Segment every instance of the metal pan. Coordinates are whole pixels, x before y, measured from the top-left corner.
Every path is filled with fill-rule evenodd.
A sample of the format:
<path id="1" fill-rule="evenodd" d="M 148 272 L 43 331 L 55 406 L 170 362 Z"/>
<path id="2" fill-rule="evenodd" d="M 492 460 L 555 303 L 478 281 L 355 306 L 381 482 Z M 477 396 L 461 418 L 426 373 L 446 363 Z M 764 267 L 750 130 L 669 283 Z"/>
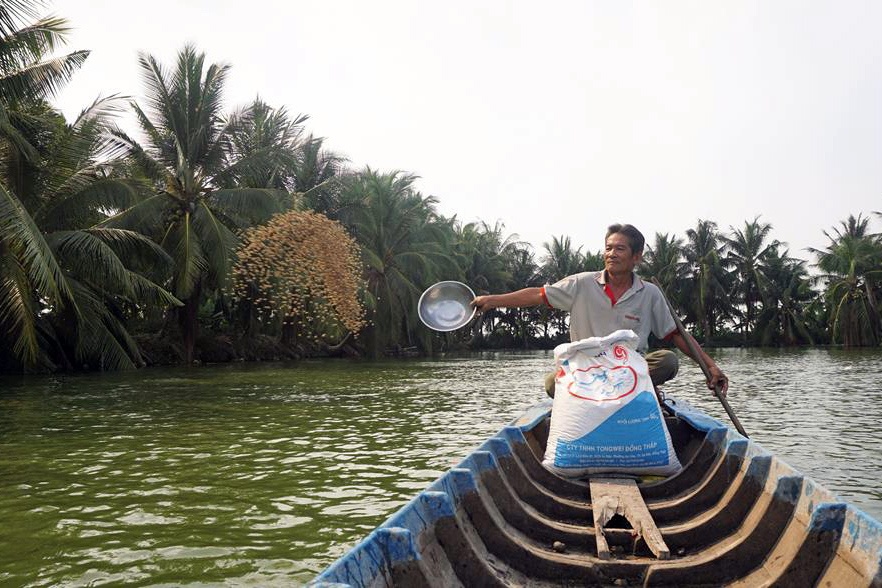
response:
<path id="1" fill-rule="evenodd" d="M 443 281 L 430 286 L 421 296 L 418 303 L 418 314 L 421 321 L 428 327 L 436 331 L 445 332 L 456 330 L 468 324 L 475 314 L 476 310 L 470 303 L 476 296 L 469 286 L 457 281 Z"/>

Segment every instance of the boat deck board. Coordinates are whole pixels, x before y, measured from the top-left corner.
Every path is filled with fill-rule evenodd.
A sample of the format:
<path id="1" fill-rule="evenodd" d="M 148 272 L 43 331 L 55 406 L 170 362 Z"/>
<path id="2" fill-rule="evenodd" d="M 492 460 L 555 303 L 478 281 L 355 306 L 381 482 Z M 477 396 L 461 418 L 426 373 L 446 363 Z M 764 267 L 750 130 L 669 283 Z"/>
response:
<path id="1" fill-rule="evenodd" d="M 662 560 L 670 558 L 670 552 L 646 505 L 635 480 L 624 478 L 602 478 L 589 480 L 597 545 L 598 557 L 605 560 L 610 559 L 611 555 L 605 535 L 605 526 L 618 514 L 630 523 L 636 541 L 642 538 L 655 556 Z"/>

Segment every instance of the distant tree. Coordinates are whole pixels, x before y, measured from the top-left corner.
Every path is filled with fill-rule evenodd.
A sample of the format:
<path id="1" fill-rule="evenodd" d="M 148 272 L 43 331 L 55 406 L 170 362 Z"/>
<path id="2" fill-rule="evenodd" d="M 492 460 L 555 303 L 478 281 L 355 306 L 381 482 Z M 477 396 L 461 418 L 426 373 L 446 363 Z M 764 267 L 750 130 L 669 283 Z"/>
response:
<path id="1" fill-rule="evenodd" d="M 424 289 L 435 281 L 457 275 L 459 270 L 453 251 L 454 234 L 450 223 L 439 216 L 435 208 L 437 201 L 434 197 L 425 197 L 413 188 L 416 176 L 400 172 L 380 173 L 368 168 L 345 179 L 340 201 L 339 220 L 355 238 L 361 249 L 366 287 L 365 294 L 370 323 L 364 337 L 372 354 L 379 355 L 389 347 L 420 345 L 427 349 L 431 347 L 432 333 L 423 327 L 416 314 L 417 302 Z"/>
<path id="2" fill-rule="evenodd" d="M 545 254 L 542 260 L 542 269 L 544 277 L 550 282 L 555 282 L 567 276 L 583 271 L 584 263 L 584 258 L 581 252 L 581 247 L 574 248 L 570 236 L 553 236 L 551 241 L 542 243 Z"/>
<path id="3" fill-rule="evenodd" d="M 686 231 L 687 242 L 684 249 L 684 254 L 692 282 L 692 287 L 688 293 L 690 298 L 689 314 L 698 326 L 707 344 L 720 324 L 731 316 L 732 306 L 729 294 L 731 290 L 731 276 L 725 265 L 725 245 L 715 223 L 711 221 L 699 220 L 695 228 Z"/>
<path id="4" fill-rule="evenodd" d="M 534 258 L 532 248 L 525 244 L 520 243 L 509 249 L 506 256 L 510 281 L 505 290 L 510 291 L 544 285 L 540 269 Z M 548 308 L 540 306 L 536 307 L 504 309 L 501 319 L 511 329 L 514 339 L 520 342 L 524 348 L 530 347 L 530 342 L 538 333 L 539 325 L 547 324 Z"/>
<path id="5" fill-rule="evenodd" d="M 486 292 L 496 292 L 506 289 L 511 278 L 507 264 L 507 252 L 521 244 L 517 235 L 506 235 L 504 224 L 498 221 L 493 227 L 483 221 L 455 226 L 456 239 L 454 249 L 458 255 L 458 259 L 464 278 L 473 288 Z"/>
<path id="6" fill-rule="evenodd" d="M 820 278 L 826 283 L 825 295 L 830 311 L 831 334 L 834 342 L 840 342 L 846 346 L 877 346 L 882 338 L 882 325 L 879 311 L 878 286 L 882 273 L 882 244 L 878 235 L 868 233 L 868 218 L 859 216 L 850 216 L 831 232 L 824 232 L 830 242 L 825 250 L 808 249 L 817 256 L 817 266 L 823 273 Z"/>
<path id="7" fill-rule="evenodd" d="M 258 98 L 231 116 L 227 128 L 229 147 L 226 167 L 215 176 L 216 183 L 226 188 L 265 188 L 278 190 L 283 195 L 294 191 L 294 180 L 299 152 L 305 144 L 303 123 L 309 118 L 301 114 L 291 117 L 285 108 L 273 108 Z"/>
<path id="8" fill-rule="evenodd" d="M 757 318 L 754 336 L 755 340 L 763 345 L 786 345 L 811 344 L 815 342 L 812 332 L 810 305 L 818 298 L 818 293 L 814 291 L 804 261 L 790 258 L 787 251 L 780 255 L 773 248 L 764 258 L 763 276 L 764 282 L 763 293 L 764 299 L 761 311 Z"/>
<path id="9" fill-rule="evenodd" d="M 603 253 L 599 251 L 593 253 L 587 252 L 582 255 L 582 271 L 597 271 L 605 269 L 605 263 Z"/>
<path id="10" fill-rule="evenodd" d="M 324 148 L 323 139 L 309 135 L 298 150 L 289 190 L 297 194 L 303 206 L 337 220 L 339 216 L 342 205 L 340 198 L 342 186 L 341 179 L 346 171 L 345 167 L 347 159 Z"/>
<path id="11" fill-rule="evenodd" d="M 509 290 L 511 279 L 508 255 L 510 251 L 520 245 L 517 235 L 505 235 L 505 226 L 499 221 L 492 227 L 484 221 L 462 225 L 456 224 L 454 250 L 457 262 L 461 269 L 464 281 L 480 294 Z M 476 344 L 482 333 L 482 328 L 486 327 L 492 330 L 494 321 L 502 315 L 502 311 L 495 310 L 481 315 L 472 325 L 472 336 Z"/>
<path id="12" fill-rule="evenodd" d="M 638 269 L 640 274 L 647 278 L 657 278 L 667 292 L 674 292 L 680 289 L 687 273 L 687 269 L 683 259 L 683 241 L 674 235 L 656 233 L 653 245 L 647 244 L 642 263 Z"/>
<path id="13" fill-rule="evenodd" d="M 581 252 L 581 246 L 575 249 L 569 236 L 562 235 L 558 237 L 553 235 L 552 241 L 543 243 L 545 254 L 541 261 L 541 272 L 546 283 L 554 283 L 568 276 L 584 271 L 585 260 Z M 548 313 L 553 329 L 560 335 L 568 332 L 568 316 L 565 312 L 551 308 Z"/>
<path id="14" fill-rule="evenodd" d="M 753 221 L 745 222 L 743 228 L 737 229 L 731 226 L 732 236 L 723 238 L 727 246 L 726 262 L 737 271 L 738 277 L 735 302 L 743 307 L 744 313 L 740 326 L 745 343 L 756 325 L 757 309 L 762 303 L 768 283 L 765 273 L 766 265 L 781 244 L 776 240 L 768 240 L 773 226 L 768 223 L 760 223 L 758 215 Z"/>

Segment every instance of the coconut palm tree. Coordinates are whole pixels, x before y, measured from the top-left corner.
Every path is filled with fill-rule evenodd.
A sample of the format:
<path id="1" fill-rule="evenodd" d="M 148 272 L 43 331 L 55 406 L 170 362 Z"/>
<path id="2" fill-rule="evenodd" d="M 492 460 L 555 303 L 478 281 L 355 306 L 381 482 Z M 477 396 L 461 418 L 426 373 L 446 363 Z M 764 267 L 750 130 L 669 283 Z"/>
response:
<path id="1" fill-rule="evenodd" d="M 37 185 L 42 195 L 41 205 L 34 210 L 34 217 L 74 288 L 76 305 L 47 315 L 58 332 L 68 332 L 61 340 L 74 340 L 73 355 L 77 361 L 102 369 L 124 369 L 143 364 L 138 348 L 125 326 L 127 318 L 146 306 L 161 308 L 179 306 L 180 302 L 156 283 L 168 280 L 171 258 L 149 238 L 137 232 L 100 226 L 108 210 L 122 207 L 135 201 L 141 186 L 122 175 L 127 171 L 107 137 L 115 127 L 114 117 L 121 109 L 114 97 L 96 100 L 56 137 L 52 149 L 45 154 L 45 164 Z M 72 312 L 73 308 L 79 309 L 79 317 Z"/>
<path id="2" fill-rule="evenodd" d="M 581 271 L 596 271 L 603 270 L 605 266 L 604 256 L 602 251 L 596 251 L 595 253 L 587 252 L 582 255 Z"/>
<path id="3" fill-rule="evenodd" d="M 699 219 L 695 228 L 687 230 L 684 255 L 693 286 L 688 290 L 689 302 L 687 317 L 698 325 L 707 344 L 715 332 L 719 323 L 729 318 L 733 310 L 729 295 L 732 285 L 731 275 L 727 270 L 725 258 L 725 244 L 717 229 L 716 223 Z"/>
<path id="4" fill-rule="evenodd" d="M 26 368 L 51 367 L 52 363 L 43 349 L 46 342 L 39 329 L 41 312 L 48 306 L 60 307 L 72 303 L 73 293 L 63 271 L 32 217 L 15 194 L 0 184 L 0 327 L 7 335 L 0 343 L 0 350 L 9 353 Z"/>
<path id="5" fill-rule="evenodd" d="M 265 188 L 274 189 L 284 194 L 294 191 L 293 181 L 300 149 L 305 145 L 304 124 L 308 116 L 301 114 L 291 117 L 285 108 L 273 108 L 258 98 L 249 105 L 239 110 L 230 117 L 227 131 L 229 143 L 228 167 L 216 175 L 215 181 L 225 188 Z"/>
<path id="6" fill-rule="evenodd" d="M 517 247 L 523 245 L 518 239 L 517 235 L 505 235 L 504 223 L 499 222 L 492 226 L 482 221 L 455 226 L 455 240 L 454 251 L 464 279 L 476 292 L 483 294 L 494 292 L 507 291 L 512 277 L 509 271 L 509 253 Z M 492 329 L 493 322 L 504 314 L 500 311 L 493 311 L 482 314 L 472 325 L 472 337 L 474 344 L 480 338 L 485 327 Z"/>
<path id="7" fill-rule="evenodd" d="M 172 306 L 178 301 L 148 277 L 167 261 L 167 255 L 146 237 L 130 231 L 95 226 L 104 216 L 104 211 L 130 202 L 137 188 L 133 183 L 116 175 L 114 153 L 106 138 L 113 125 L 112 116 L 119 110 L 113 98 L 97 100 L 70 125 L 47 106 L 38 118 L 47 124 L 36 132 L 37 137 L 51 136 L 51 141 L 32 141 L 40 154 L 41 165 L 34 165 L 15 158 L 19 192 L 18 227 L 32 229 L 27 232 L 12 230 L 19 237 L 3 241 L 3 259 L 0 263 L 3 285 L 0 322 L 8 322 L 17 338 L 12 350 L 26 367 L 61 365 L 69 367 L 85 364 L 102 369 L 130 368 L 143 363 L 138 348 L 125 326 L 126 317 L 142 305 Z M 23 279 L 28 275 L 16 265 L 31 268 L 32 280 Z M 12 202 L 7 191 L 5 204 Z"/>
<path id="8" fill-rule="evenodd" d="M 143 146 L 122 132 L 116 134 L 119 144 L 125 148 L 139 170 L 152 184 L 151 194 L 136 204 L 121 211 L 106 222 L 106 226 L 138 230 L 154 238 L 174 260 L 171 290 L 184 303 L 177 313 L 187 362 L 192 362 L 198 326 L 197 312 L 202 301 L 224 285 L 228 277 L 237 240 L 235 230 L 266 219 L 280 208 L 280 191 L 269 188 L 229 187 L 237 174 L 266 169 L 278 156 L 271 148 L 245 153 L 233 149 L 233 133 L 241 121 L 225 119 L 221 112 L 223 87 L 229 70 L 227 65 L 211 64 L 206 67 L 204 55 L 188 44 L 179 52 L 174 70 L 167 70 L 150 54 L 141 54 L 138 60 L 147 89 L 146 104 L 144 108 L 135 100 L 131 104 L 146 140 Z"/>
<path id="9" fill-rule="evenodd" d="M 346 204 L 340 210 L 340 220 L 355 238 L 361 248 L 365 269 L 367 308 L 373 313 L 366 337 L 372 353 L 376 356 L 389 347 L 414 345 L 418 343 L 428 349 L 431 344 L 431 333 L 421 326 L 416 315 L 417 300 L 427 286 L 440 279 L 458 275 L 459 271 L 452 249 L 454 233 L 451 222 L 440 217 L 436 211 L 436 198 L 422 196 L 414 187 L 416 176 L 400 172 L 382 173 L 367 169 L 346 179 L 341 201 Z"/>
<path id="10" fill-rule="evenodd" d="M 681 290 L 687 271 L 686 267 L 683 261 L 683 241 L 675 235 L 656 233 L 653 245 L 646 245 L 646 250 L 639 268 L 639 273 L 646 278 L 656 278 L 667 292 L 677 292 Z"/>
<path id="11" fill-rule="evenodd" d="M 465 280 L 474 288 L 483 292 L 496 292 L 504 290 L 512 279 L 508 268 L 508 252 L 523 244 L 516 234 L 505 235 L 505 225 L 498 221 L 493 227 L 482 221 L 459 226 L 455 229 L 456 235 L 455 250 L 459 256 Z"/>
<path id="12" fill-rule="evenodd" d="M 546 253 L 542 260 L 542 266 L 545 278 L 550 282 L 555 282 L 567 276 L 583 271 L 584 258 L 581 252 L 582 247 L 574 248 L 570 237 L 562 235 L 558 237 L 553 235 L 551 242 L 543 242 L 543 247 Z"/>
<path id="13" fill-rule="evenodd" d="M 551 242 L 544 242 L 543 247 L 546 253 L 542 260 L 542 275 L 546 283 L 553 283 L 570 275 L 585 271 L 585 259 L 581 252 L 581 246 L 574 249 L 570 237 L 561 235 L 560 237 L 553 236 Z M 548 320 L 559 337 L 568 332 L 568 314 L 556 309 L 548 309 Z"/>
<path id="14" fill-rule="evenodd" d="M 689 270 L 683 258 L 684 248 L 682 239 L 667 233 L 656 233 L 652 245 L 646 244 L 643 259 L 637 270 L 639 275 L 646 279 L 657 279 L 674 307 L 678 309 L 688 309 L 690 302 Z"/>
<path id="15" fill-rule="evenodd" d="M 803 343 L 814 344 L 808 308 L 819 297 L 811 285 L 811 281 L 804 261 L 790 258 L 786 249 L 780 256 L 774 247 L 764 258 L 763 263 L 763 305 L 757 317 L 756 327 L 753 333 L 755 340 L 764 345 L 795 345 Z"/>
<path id="16" fill-rule="evenodd" d="M 773 226 L 769 223 L 761 223 L 758 216 L 751 221 L 745 221 L 743 228 L 731 227 L 732 237 L 722 237 L 727 246 L 726 261 L 738 274 L 736 302 L 743 306 L 744 313 L 740 326 L 745 342 L 755 326 L 756 317 L 758 313 L 757 307 L 762 303 L 767 285 L 767 280 L 764 274 L 765 265 L 769 258 L 774 255 L 781 244 L 778 240 L 768 240 Z"/>
<path id="17" fill-rule="evenodd" d="M 868 219 L 859 214 L 857 218 L 851 215 L 830 233 L 824 232 L 830 242 L 825 250 L 808 249 L 817 256 L 817 266 L 823 273 L 820 278 L 826 282 L 825 296 L 830 310 L 831 332 L 834 342 L 840 342 L 847 346 L 866 346 L 877 345 L 882 339 L 882 324 L 880 320 L 878 293 L 878 284 L 882 274 L 882 243 L 879 236 L 868 232 Z"/>
<path id="18" fill-rule="evenodd" d="M 298 150 L 289 189 L 299 195 L 302 206 L 334 219 L 339 217 L 341 205 L 340 196 L 342 185 L 339 179 L 344 175 L 347 159 L 328 150 L 323 147 L 323 139 L 309 135 Z"/>
<path id="19" fill-rule="evenodd" d="M 498 291 L 512 291 L 524 288 L 540 286 L 544 283 L 541 273 L 541 269 L 535 260 L 532 248 L 526 244 L 515 244 L 515 246 L 507 249 L 505 256 L 510 279 L 506 286 Z M 530 342 L 537 334 L 540 325 L 545 325 L 545 335 L 548 331 L 548 307 L 537 307 L 515 308 L 505 309 L 501 319 L 511 330 L 515 340 L 520 341 L 524 348 L 530 348 Z"/>
<path id="20" fill-rule="evenodd" d="M 91 361 L 105 368 L 128 367 L 140 361 L 137 348 L 123 326 L 119 307 L 168 294 L 131 269 L 125 258 L 140 255 L 154 263 L 149 244 L 136 235 L 87 228 L 103 210 L 125 199 L 130 190 L 109 175 L 113 154 L 105 149 L 104 135 L 112 100 L 98 100 L 70 125 L 44 102 L 63 86 L 89 55 L 85 50 L 49 57 L 63 42 L 68 28 L 65 20 L 54 17 L 35 18 L 43 2 L 5 1 L 0 2 L 0 241 L 0 328 L 9 335 L 0 342 L 0 356 L 4 350 L 26 369 L 45 368 Z M 103 282 L 96 291 L 96 281 Z"/>

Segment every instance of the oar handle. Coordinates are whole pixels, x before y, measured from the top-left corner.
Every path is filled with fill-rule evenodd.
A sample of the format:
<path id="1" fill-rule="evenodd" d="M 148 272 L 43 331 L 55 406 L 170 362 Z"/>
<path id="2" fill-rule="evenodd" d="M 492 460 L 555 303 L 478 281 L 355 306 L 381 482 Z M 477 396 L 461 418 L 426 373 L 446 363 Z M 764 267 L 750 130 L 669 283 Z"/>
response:
<path id="1" fill-rule="evenodd" d="M 704 375 L 708 382 L 712 382 L 712 374 L 699 349 L 697 344 L 691 334 L 687 331 L 664 292 L 664 290 L 657 279 L 654 276 L 651 280 L 658 288 L 662 294 L 671 315 L 675 322 L 679 333 L 684 339 L 693 357 L 700 367 Z M 738 432 L 747 439 L 749 437 L 722 392 L 722 385 L 718 383 L 714 386 L 714 394 L 720 402 Z"/>

